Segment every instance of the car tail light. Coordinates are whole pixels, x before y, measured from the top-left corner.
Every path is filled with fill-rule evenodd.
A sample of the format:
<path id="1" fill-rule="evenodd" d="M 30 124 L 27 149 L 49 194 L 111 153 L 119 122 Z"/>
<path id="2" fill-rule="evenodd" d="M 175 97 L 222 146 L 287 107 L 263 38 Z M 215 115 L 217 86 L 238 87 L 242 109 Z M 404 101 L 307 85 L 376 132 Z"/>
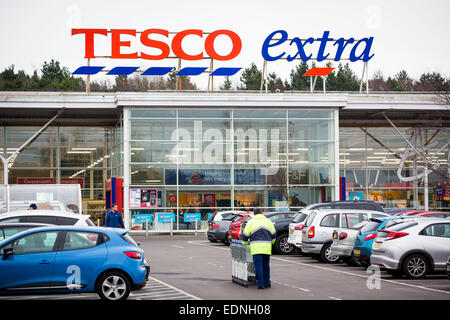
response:
<path id="1" fill-rule="evenodd" d="M 128 252 L 124 252 L 124 254 L 133 259 L 141 259 L 141 254 L 140 252 L 132 251 L 126 251 Z"/>
<path id="2" fill-rule="evenodd" d="M 302 224 L 295 226 L 294 229 L 300 231 L 303 229 L 303 224 Z"/>
<path id="3" fill-rule="evenodd" d="M 396 239 L 409 235 L 409 233 L 401 232 L 397 232 L 386 230 L 381 230 L 380 232 L 388 233 L 387 234 L 386 238 L 385 236 L 384 239 L 386 241 Z"/>
<path id="4" fill-rule="evenodd" d="M 308 238 L 313 238 L 315 234 L 315 230 L 314 226 L 313 226 L 309 228 L 308 233 Z"/>
<path id="5" fill-rule="evenodd" d="M 371 233 L 366 236 L 365 241 L 372 240 L 370 239 L 375 239 L 377 234 L 378 233 Z"/>
<path id="6" fill-rule="evenodd" d="M 212 223 L 211 228 L 219 228 L 219 225 L 217 224 L 213 224 Z"/>
<path id="7" fill-rule="evenodd" d="M 339 234 L 339 239 L 341 240 L 346 239 L 348 235 L 346 234 L 348 233 L 342 232 Z"/>

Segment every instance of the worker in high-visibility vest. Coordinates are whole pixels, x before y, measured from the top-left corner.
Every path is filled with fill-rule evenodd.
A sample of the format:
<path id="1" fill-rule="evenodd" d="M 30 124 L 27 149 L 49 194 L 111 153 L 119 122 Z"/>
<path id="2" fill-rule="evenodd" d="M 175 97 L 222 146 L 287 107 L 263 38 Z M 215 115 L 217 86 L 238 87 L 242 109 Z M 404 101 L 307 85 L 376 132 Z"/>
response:
<path id="1" fill-rule="evenodd" d="M 271 288 L 270 273 L 270 257 L 272 250 L 272 246 L 275 242 L 276 232 L 273 223 L 263 215 L 261 209 L 257 208 L 254 212 L 254 217 L 249 220 L 242 233 L 242 245 L 250 245 L 250 252 L 253 259 L 257 281 L 258 289 Z"/>

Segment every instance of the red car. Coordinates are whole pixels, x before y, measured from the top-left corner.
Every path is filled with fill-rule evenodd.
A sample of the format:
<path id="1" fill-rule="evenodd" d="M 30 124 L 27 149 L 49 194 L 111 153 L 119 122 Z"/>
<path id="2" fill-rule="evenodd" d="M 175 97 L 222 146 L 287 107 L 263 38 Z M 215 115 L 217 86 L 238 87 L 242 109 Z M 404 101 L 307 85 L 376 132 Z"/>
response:
<path id="1" fill-rule="evenodd" d="M 228 237 L 230 240 L 235 239 L 235 240 L 239 240 L 239 233 L 241 229 L 241 224 L 247 217 L 252 216 L 253 216 L 253 213 L 241 213 L 237 215 L 236 215 L 231 222 L 228 232 Z"/>
<path id="2" fill-rule="evenodd" d="M 417 214 L 419 216 L 428 217 L 441 218 L 445 218 L 450 217 L 450 212 L 425 212 Z"/>

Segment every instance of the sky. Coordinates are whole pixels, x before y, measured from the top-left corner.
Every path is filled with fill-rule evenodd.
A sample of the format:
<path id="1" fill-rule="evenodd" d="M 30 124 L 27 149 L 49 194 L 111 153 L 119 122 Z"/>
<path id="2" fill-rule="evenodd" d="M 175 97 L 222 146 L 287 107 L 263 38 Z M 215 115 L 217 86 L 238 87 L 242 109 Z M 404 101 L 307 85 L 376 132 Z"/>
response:
<path id="1" fill-rule="evenodd" d="M 16 0 L 12 1 L 0 0 L 0 71 L 13 64 L 16 70 L 24 70 L 29 73 L 40 68 L 44 61 L 58 60 L 72 72 L 87 62 L 84 58 L 84 39 L 82 35 L 71 36 L 71 28 L 135 29 L 141 31 L 151 28 L 165 29 L 172 32 L 190 29 L 200 29 L 206 32 L 224 29 L 235 31 L 242 40 L 242 51 L 235 59 L 225 62 L 216 61 L 214 67 L 249 67 L 252 62 L 262 69 L 263 61 L 261 50 L 265 38 L 274 31 L 282 29 L 288 32 L 290 38 L 318 38 L 327 30 L 333 38 L 356 38 L 374 37 L 372 49 L 374 56 L 369 62 L 368 67 L 370 76 L 380 69 L 385 77 L 392 76 L 404 68 L 415 79 L 425 72 L 439 72 L 446 77 L 450 77 L 450 61 L 448 54 L 450 49 L 449 22 L 450 0 L 379 0 L 367 1 L 341 0 L 301 1 L 231 0 L 223 1 L 209 0 L 173 1 L 131 0 L 124 1 L 110 0 L 69 1 L 63 0 Z M 91 64 L 109 67 L 135 65 L 145 69 L 152 66 L 177 66 L 176 58 L 162 61 L 94 59 Z M 268 62 L 268 72 L 274 72 L 283 80 L 288 78 L 290 72 L 300 61 L 283 61 Z M 183 47 L 187 53 L 195 54 L 203 50 L 204 38 L 189 36 L 183 42 Z M 95 36 L 95 55 L 107 55 L 111 53 L 111 37 Z M 225 37 L 219 37 L 216 44 L 218 53 L 227 54 L 231 49 L 231 42 Z M 125 36 L 121 39 L 131 41 L 131 48 L 122 48 L 123 53 L 144 49 L 137 38 Z M 207 88 L 208 74 L 204 74 L 191 78 L 203 91 Z M 209 66 L 209 60 L 197 61 L 183 61 L 182 66 Z M 362 73 L 363 65 L 360 61 L 350 64 L 358 76 Z M 92 76 L 92 80 L 113 79 L 113 76 L 100 75 Z M 234 86 L 238 85 L 241 72 L 230 78 Z M 214 77 L 215 88 L 222 84 L 224 78 Z M 283 49 L 294 50 L 286 44 Z M 312 49 L 313 57 L 318 53 Z"/>

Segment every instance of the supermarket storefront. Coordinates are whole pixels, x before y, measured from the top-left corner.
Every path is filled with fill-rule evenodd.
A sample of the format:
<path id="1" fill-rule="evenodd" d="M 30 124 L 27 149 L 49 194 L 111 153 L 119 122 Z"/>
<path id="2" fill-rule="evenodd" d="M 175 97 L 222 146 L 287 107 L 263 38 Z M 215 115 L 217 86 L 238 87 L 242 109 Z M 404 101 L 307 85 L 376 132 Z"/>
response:
<path id="1" fill-rule="evenodd" d="M 174 230 L 193 230 L 195 218 L 199 219 L 199 228 L 203 228 L 210 213 L 218 210 L 231 209 L 249 210 L 258 207 L 268 210 L 296 210 L 308 204 L 339 199 L 344 186 L 347 199 L 366 199 L 379 201 L 392 208 L 424 208 L 427 196 L 429 209 L 448 207 L 448 167 L 449 115 L 445 107 L 433 101 L 433 95 L 398 95 L 386 93 L 378 95 L 340 94 L 322 94 L 192 93 L 164 93 L 69 94 L 63 97 L 51 94 L 33 97 L 31 93 L 9 93 L 0 105 L 4 112 L 0 136 L 4 157 L 43 124 L 46 118 L 64 105 L 67 111 L 15 158 L 9 169 L 9 184 L 32 183 L 34 178 L 49 183 L 79 183 L 82 190 L 84 212 L 92 214 L 104 212 L 106 199 L 105 181 L 113 177 L 123 178 L 123 211 L 129 228 L 143 228 L 146 220 L 152 230 L 168 230 L 172 219 Z M 415 155 L 405 138 L 409 139 L 418 150 L 426 155 L 430 171 L 426 193 L 423 171 L 423 159 Z M 35 106 L 26 106 L 27 110 L 40 116 L 41 120 L 17 112 L 17 106 L 24 108 L 24 101 L 31 97 Z M 397 126 L 392 127 L 379 111 L 396 109 L 387 114 Z M 429 110 L 437 110 L 431 117 Z M 346 178 L 343 186 L 341 176 Z"/>

